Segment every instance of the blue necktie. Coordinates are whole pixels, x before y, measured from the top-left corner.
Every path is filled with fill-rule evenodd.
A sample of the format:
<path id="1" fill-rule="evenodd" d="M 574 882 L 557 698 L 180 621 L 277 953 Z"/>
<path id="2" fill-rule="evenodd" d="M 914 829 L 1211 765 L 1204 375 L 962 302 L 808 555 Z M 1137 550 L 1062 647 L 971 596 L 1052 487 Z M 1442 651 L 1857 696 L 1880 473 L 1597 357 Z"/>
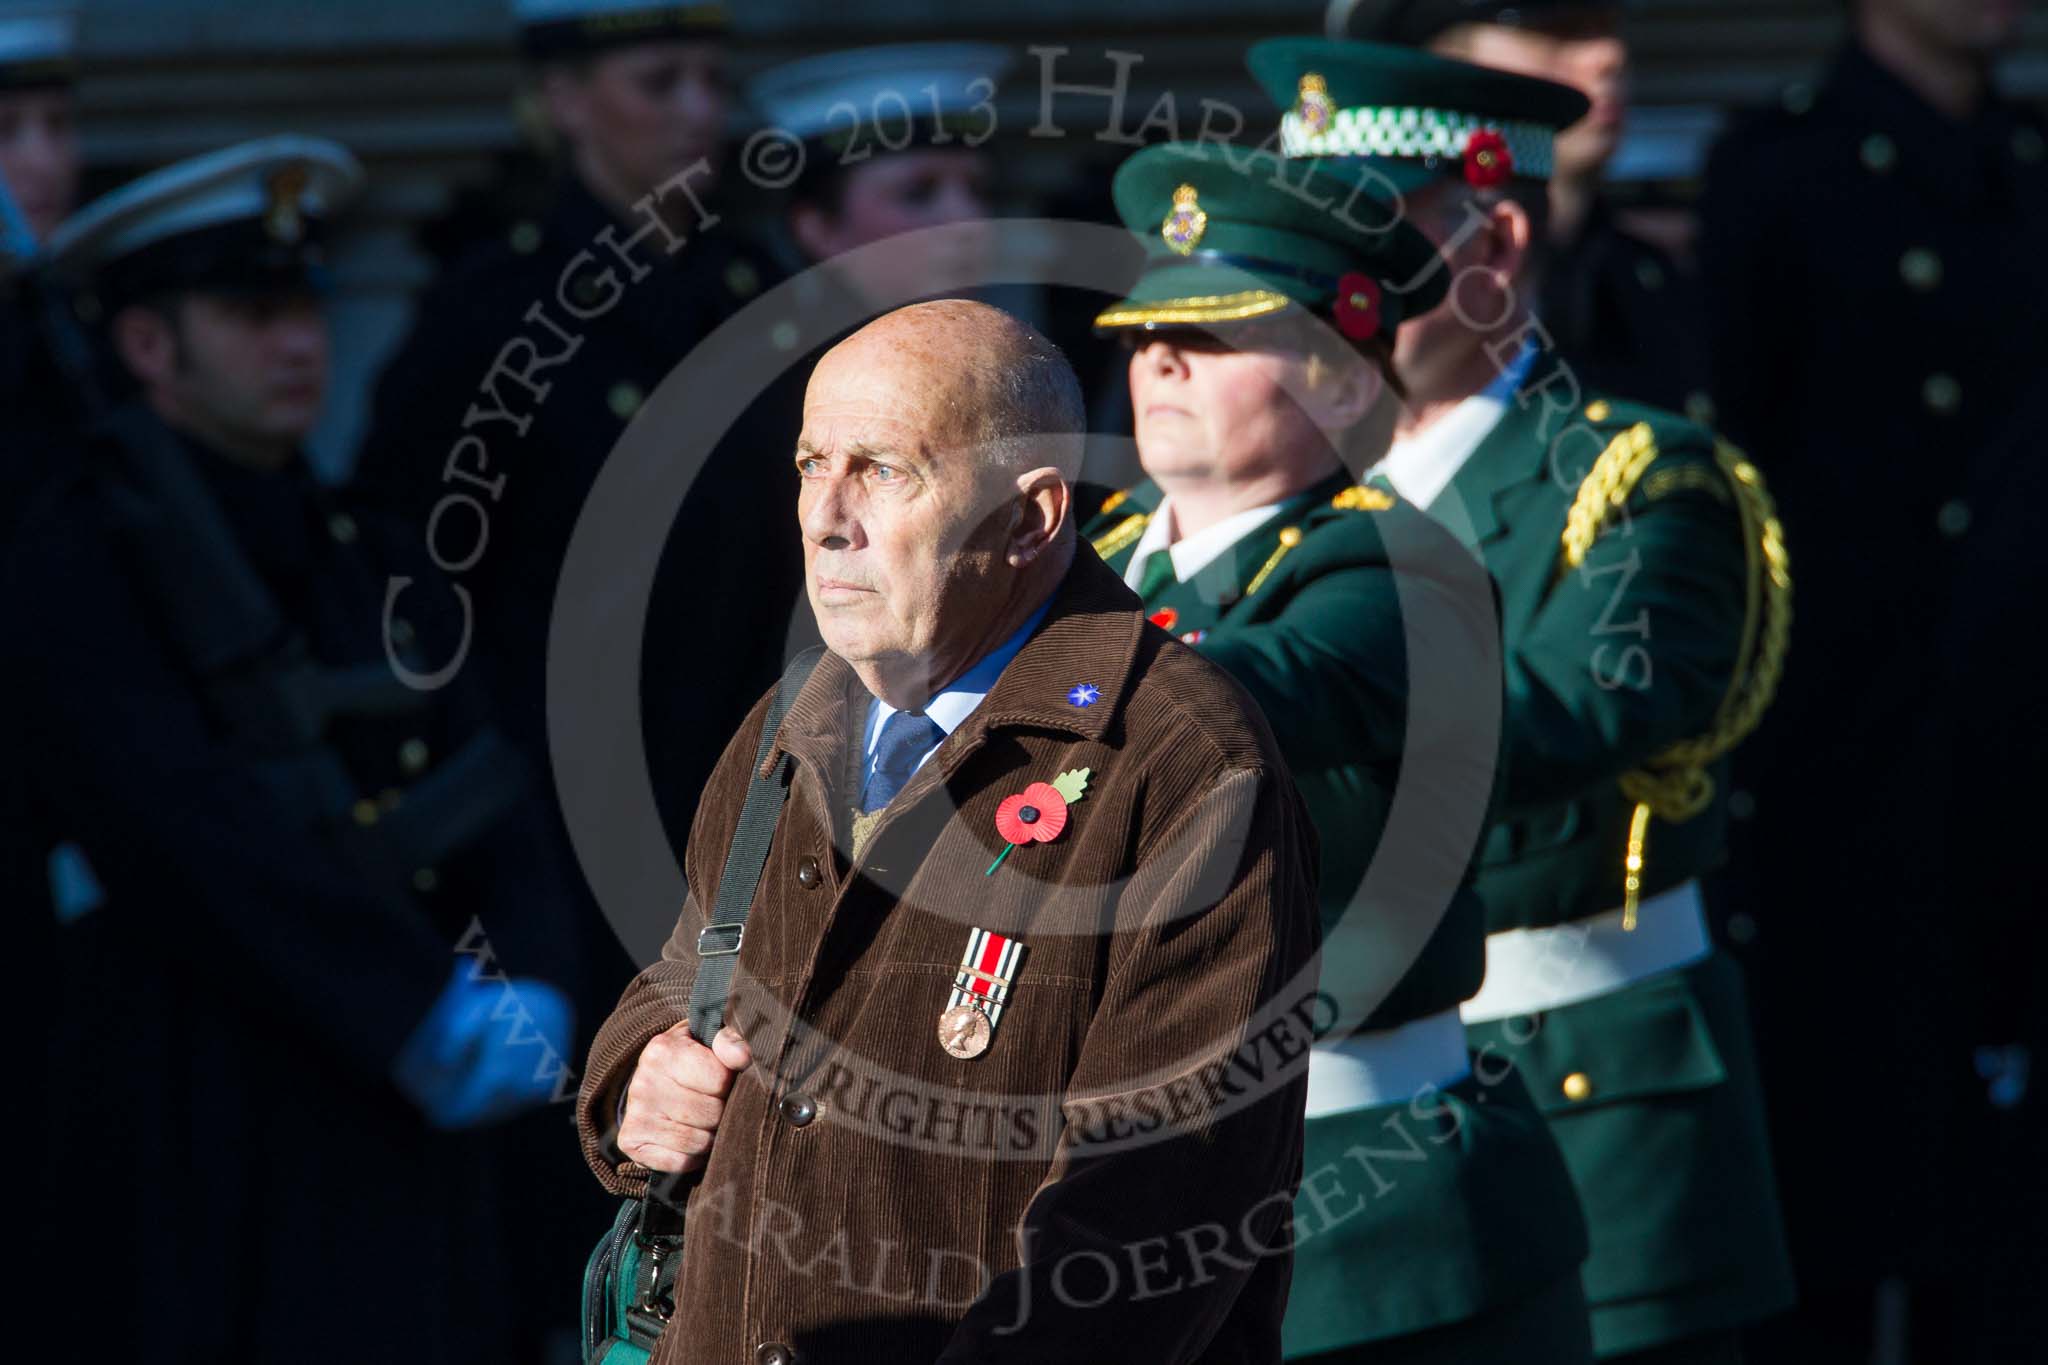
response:
<path id="1" fill-rule="evenodd" d="M 861 804 L 863 813 L 872 813 L 884 807 L 910 779 L 923 756 L 943 741 L 945 731 L 926 715 L 898 711 L 891 714 L 883 725 L 876 748 L 873 767 L 863 788 Z"/>

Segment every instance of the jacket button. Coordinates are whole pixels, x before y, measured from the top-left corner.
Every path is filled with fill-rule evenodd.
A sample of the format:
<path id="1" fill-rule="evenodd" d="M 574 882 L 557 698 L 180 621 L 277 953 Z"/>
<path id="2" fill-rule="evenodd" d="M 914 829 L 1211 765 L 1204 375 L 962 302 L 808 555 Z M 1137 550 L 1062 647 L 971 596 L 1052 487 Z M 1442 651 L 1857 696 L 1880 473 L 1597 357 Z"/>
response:
<path id="1" fill-rule="evenodd" d="M 807 855 L 799 859 L 796 871 L 796 877 L 799 884 L 805 890 L 816 889 L 821 882 L 822 878 L 819 861 L 814 857 Z"/>
<path id="2" fill-rule="evenodd" d="M 814 1120 L 817 1114 L 817 1104 L 811 1097 L 801 1094 L 790 1094 L 783 1097 L 779 1103 L 779 1109 L 782 1116 L 791 1126 L 799 1128 L 807 1126 Z"/>
<path id="3" fill-rule="evenodd" d="M 1922 247 L 1908 249 L 1901 257 L 1899 267 L 1902 279 L 1912 288 L 1921 292 L 1930 292 L 1939 286 L 1943 277 L 1943 263 L 1938 253 L 1931 249 Z"/>
<path id="4" fill-rule="evenodd" d="M 1565 1077 L 1561 1086 L 1562 1092 L 1566 1099 L 1575 1103 L 1583 1101 L 1591 1096 L 1593 1088 L 1591 1081 L 1584 1073 L 1574 1072 Z"/>
<path id="5" fill-rule="evenodd" d="M 1937 512 L 1936 521 L 1937 529 L 1945 538 L 1956 539 L 1965 534 L 1971 524 L 1971 509 L 1963 499 L 1952 499 L 1941 505 Z"/>
<path id="6" fill-rule="evenodd" d="M 758 1347 L 755 1356 L 756 1365 L 799 1365 L 799 1357 L 792 1347 L 781 1343 L 764 1343 Z"/>
<path id="7" fill-rule="evenodd" d="M 1934 373 L 1923 384 L 1923 401 L 1928 409 L 1939 415 L 1948 415 L 1954 413 L 1960 405 L 1962 396 L 1959 382 L 1952 376 L 1946 373 Z"/>

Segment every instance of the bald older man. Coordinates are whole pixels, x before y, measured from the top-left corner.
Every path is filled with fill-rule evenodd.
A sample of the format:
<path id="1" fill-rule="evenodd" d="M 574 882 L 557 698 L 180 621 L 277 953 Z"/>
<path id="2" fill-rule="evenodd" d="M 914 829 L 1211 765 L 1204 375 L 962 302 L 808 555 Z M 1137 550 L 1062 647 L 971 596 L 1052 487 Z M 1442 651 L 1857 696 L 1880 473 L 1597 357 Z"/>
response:
<path id="1" fill-rule="evenodd" d="M 828 353 L 811 378 L 796 457 L 809 598 L 828 648 L 764 750 L 765 698 L 734 738 L 705 794 L 686 856 L 691 895 L 661 960 L 637 977 L 596 1038 L 579 1107 L 585 1153 L 607 1189 L 639 1195 L 652 1171 L 686 1173 L 690 1232 L 657 1362 L 1277 1361 L 1314 995 L 1316 845 L 1309 823 L 1262 718 L 1225 675 L 1145 620 L 1137 598 L 1076 537 L 1071 499 L 1084 411 L 1076 380 L 1056 347 L 996 309 L 951 299 L 890 313 Z M 793 774 L 738 953 L 725 1030 L 703 1047 L 684 1020 L 749 779 L 786 759 Z"/>

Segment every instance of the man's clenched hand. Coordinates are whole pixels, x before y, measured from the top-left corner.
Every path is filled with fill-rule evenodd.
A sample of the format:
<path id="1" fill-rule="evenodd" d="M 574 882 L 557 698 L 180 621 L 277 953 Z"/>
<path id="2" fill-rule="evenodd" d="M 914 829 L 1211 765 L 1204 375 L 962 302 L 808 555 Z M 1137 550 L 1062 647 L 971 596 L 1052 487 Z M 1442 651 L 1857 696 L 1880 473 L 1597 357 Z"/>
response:
<path id="1" fill-rule="evenodd" d="M 694 1171 L 705 1163 L 734 1076 L 752 1062 L 746 1039 L 730 1028 L 721 1028 L 708 1048 L 691 1037 L 687 1020 L 654 1037 L 643 1050 L 628 1088 L 616 1145 L 627 1158 L 654 1171 L 669 1173 Z"/>

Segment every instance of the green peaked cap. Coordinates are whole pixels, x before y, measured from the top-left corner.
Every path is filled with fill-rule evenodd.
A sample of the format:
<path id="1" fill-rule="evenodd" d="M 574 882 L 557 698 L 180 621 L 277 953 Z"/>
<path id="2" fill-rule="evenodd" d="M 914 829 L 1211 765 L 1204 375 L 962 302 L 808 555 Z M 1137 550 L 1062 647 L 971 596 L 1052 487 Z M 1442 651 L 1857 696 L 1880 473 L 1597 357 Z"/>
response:
<path id="1" fill-rule="evenodd" d="M 1325 30 L 1333 37 L 1423 45 L 1450 28 L 1469 23 L 1495 24 L 1510 27 L 1541 26 L 1560 17 L 1589 12 L 1605 15 L 1622 9 L 1622 0 L 1332 0 L 1325 14 Z"/>
<path id="2" fill-rule="evenodd" d="M 1510 176 L 1546 180 L 1552 172 L 1555 135 L 1587 114 L 1591 104 L 1581 92 L 1558 83 L 1492 69 L 1403 46 L 1311 38 L 1271 39 L 1252 46 L 1246 63 L 1268 97 L 1284 111 L 1279 140 L 1286 157 L 1339 159 L 1363 167 L 1383 193 L 1409 191 L 1438 179 L 1464 177 L 1476 184 L 1498 182 Z M 1480 168 L 1467 166 L 1472 156 L 1493 158 Z"/>
<path id="3" fill-rule="evenodd" d="M 1373 194 L 1365 178 L 1341 166 L 1289 164 L 1268 151 L 1205 142 L 1160 144 L 1131 155 L 1116 172 L 1113 191 L 1119 216 L 1147 246 L 1147 268 L 1126 299 L 1099 314 L 1095 326 L 1103 329 L 1224 323 L 1271 315 L 1299 306 L 1335 322 L 1347 336 L 1390 335 L 1401 320 L 1426 311 L 1441 301 L 1447 285 L 1433 244 Z"/>

